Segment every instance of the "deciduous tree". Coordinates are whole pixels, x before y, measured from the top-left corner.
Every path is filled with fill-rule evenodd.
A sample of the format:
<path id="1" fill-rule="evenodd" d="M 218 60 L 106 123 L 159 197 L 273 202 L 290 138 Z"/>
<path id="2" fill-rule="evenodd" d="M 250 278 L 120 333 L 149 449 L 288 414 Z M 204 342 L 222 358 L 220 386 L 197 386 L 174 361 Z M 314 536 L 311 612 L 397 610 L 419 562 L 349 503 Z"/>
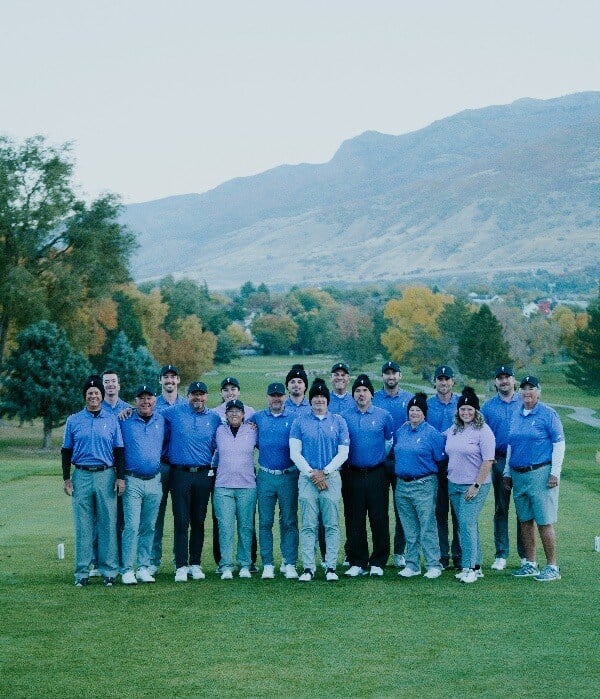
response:
<path id="1" fill-rule="evenodd" d="M 569 366 L 566 372 L 567 381 L 593 395 L 600 395 L 600 290 L 599 297 L 588 307 L 588 323 L 586 328 L 576 330 L 571 355 L 573 359 L 573 364 Z"/>

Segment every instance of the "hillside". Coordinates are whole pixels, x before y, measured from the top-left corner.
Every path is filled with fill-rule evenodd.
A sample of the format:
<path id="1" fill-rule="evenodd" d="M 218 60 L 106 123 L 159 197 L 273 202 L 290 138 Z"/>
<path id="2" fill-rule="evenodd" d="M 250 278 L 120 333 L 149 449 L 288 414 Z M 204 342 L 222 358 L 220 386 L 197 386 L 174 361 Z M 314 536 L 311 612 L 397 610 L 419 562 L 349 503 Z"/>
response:
<path id="1" fill-rule="evenodd" d="M 247 280 L 277 284 L 388 280 L 425 274 L 461 274 L 477 271 L 511 269 L 577 270 L 600 259 L 600 91 L 547 100 L 521 99 L 512 104 L 465 111 L 408 134 L 393 136 L 370 131 L 343 143 L 329 163 L 278 167 L 255 176 L 231 180 L 208 192 L 167 198 L 126 207 L 122 220 L 137 232 L 140 245 L 133 267 L 137 281 L 173 274 L 206 281 L 210 288 L 234 288 Z"/>

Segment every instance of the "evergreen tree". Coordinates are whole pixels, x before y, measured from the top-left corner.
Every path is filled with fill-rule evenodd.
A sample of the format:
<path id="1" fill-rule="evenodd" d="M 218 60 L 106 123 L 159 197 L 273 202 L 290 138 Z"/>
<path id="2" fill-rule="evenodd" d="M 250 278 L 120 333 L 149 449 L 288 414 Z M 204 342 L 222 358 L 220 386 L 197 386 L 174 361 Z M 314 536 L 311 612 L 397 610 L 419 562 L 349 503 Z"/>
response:
<path id="1" fill-rule="evenodd" d="M 567 381 L 592 395 L 600 395 L 600 288 L 599 296 L 590 306 L 588 310 L 589 320 L 586 328 L 577 330 L 574 337 L 571 353 L 574 363 L 567 368 L 566 373 Z"/>
<path id="2" fill-rule="evenodd" d="M 107 357 L 106 368 L 110 368 L 118 374 L 121 387 L 120 397 L 127 401 L 131 401 L 134 397 L 135 388 L 140 382 L 140 373 L 138 365 L 139 358 L 132 346 L 126 334 L 122 330 L 117 336 Z M 154 376 L 153 383 L 156 382 L 157 371 Z"/>
<path id="3" fill-rule="evenodd" d="M 509 353 L 509 345 L 504 339 L 502 326 L 492 313 L 489 307 L 484 304 L 471 318 L 463 334 L 458 341 L 459 353 L 457 358 L 458 366 L 461 372 L 473 378 L 480 379 L 489 379 L 493 374 L 494 368 L 500 364 L 510 362 Z"/>
<path id="4" fill-rule="evenodd" d="M 134 388 L 141 384 L 146 384 L 158 390 L 158 378 L 160 370 L 160 366 L 146 346 L 141 345 L 135 350 L 136 362 L 138 373 L 136 383 Z"/>
<path id="5" fill-rule="evenodd" d="M 81 388 L 91 372 L 91 366 L 83 355 L 73 350 L 64 331 L 48 321 L 41 321 L 28 327 L 17 336 L 17 346 L 6 361 L 5 379 L 0 402 L 0 414 L 12 417 L 16 416 L 25 421 L 41 418 L 43 422 L 43 448 L 50 447 L 52 430 L 62 425 L 68 415 L 79 410 L 83 403 Z"/>

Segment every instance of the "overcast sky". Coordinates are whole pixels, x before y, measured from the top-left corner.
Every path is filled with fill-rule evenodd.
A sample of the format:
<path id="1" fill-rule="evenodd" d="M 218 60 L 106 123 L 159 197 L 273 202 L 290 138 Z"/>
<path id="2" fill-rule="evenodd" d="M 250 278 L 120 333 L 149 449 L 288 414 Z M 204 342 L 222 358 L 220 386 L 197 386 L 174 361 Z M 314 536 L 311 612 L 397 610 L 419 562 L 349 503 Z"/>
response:
<path id="1" fill-rule="evenodd" d="M 206 190 L 234 177 L 252 175 L 281 163 L 327 162 L 343 141 L 370 129 L 392 134 L 407 133 L 464 109 L 507 103 L 522 97 L 550 98 L 576 92 L 600 89 L 600 3 L 596 0 L 438 0 L 319 0 L 187 1 L 169 0 L 3 0 L 0 10 L 0 60 L 2 64 L 0 132 L 18 140 L 40 132 L 55 144 L 73 140 L 81 194 L 89 197 L 110 189 L 129 203 Z"/>

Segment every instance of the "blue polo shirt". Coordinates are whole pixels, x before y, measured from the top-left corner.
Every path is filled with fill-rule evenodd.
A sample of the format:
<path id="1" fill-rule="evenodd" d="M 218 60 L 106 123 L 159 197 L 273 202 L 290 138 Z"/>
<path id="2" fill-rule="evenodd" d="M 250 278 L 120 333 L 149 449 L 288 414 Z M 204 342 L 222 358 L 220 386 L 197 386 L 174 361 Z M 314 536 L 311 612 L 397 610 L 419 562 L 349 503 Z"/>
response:
<path id="1" fill-rule="evenodd" d="M 305 414 L 312 412 L 308 399 L 305 397 L 301 403 L 297 405 L 288 397 L 284 404 L 284 409 L 288 410 L 292 414 L 294 418 L 300 415 Z"/>
<path id="2" fill-rule="evenodd" d="M 320 420 L 311 409 L 309 413 L 303 413 L 294 420 L 290 432 L 290 438 L 300 439 L 302 443 L 302 454 L 313 470 L 323 470 L 337 454 L 339 445 L 348 446 L 350 442 L 347 424 L 344 418 L 339 415 L 329 412 Z"/>
<path id="3" fill-rule="evenodd" d="M 440 400 L 436 393 L 427 400 L 428 409 L 426 421 L 432 425 L 438 432 L 442 433 L 452 425 L 457 409 L 457 404 L 459 395 L 453 393 L 449 403 L 444 405 Z"/>
<path id="4" fill-rule="evenodd" d="M 100 411 L 96 417 L 86 408 L 70 416 L 66 423 L 62 447 L 73 450 L 71 462 L 74 464 L 85 466 L 114 466 L 113 448 L 123 446 L 122 436 L 116 416 L 102 406 Z"/>
<path id="5" fill-rule="evenodd" d="M 330 395 L 330 400 L 328 410 L 333 413 L 344 415 L 347 411 L 352 410 L 355 406 L 355 402 L 351 394 L 347 392 L 342 396 L 339 396 L 332 391 Z"/>
<path id="6" fill-rule="evenodd" d="M 292 423 L 296 417 L 286 407 L 280 415 L 275 415 L 267 408 L 256 413 L 247 422 L 254 423 L 258 426 L 258 440 L 257 445 L 259 450 L 258 461 L 261 466 L 270 470 L 282 470 L 294 467 L 294 464 L 290 457 L 289 440 Z"/>
<path id="7" fill-rule="evenodd" d="M 122 411 L 128 408 L 133 407 L 130 404 L 120 398 L 119 398 L 116 403 L 114 407 L 113 407 L 105 400 L 102 401 L 102 407 L 108 411 L 113 413 L 114 415 L 118 415 Z"/>
<path id="8" fill-rule="evenodd" d="M 506 402 L 497 395 L 485 402 L 481 410 L 486 422 L 493 432 L 496 439 L 496 455 L 499 457 L 505 456 L 507 452 L 510 423 L 513 415 L 518 411 L 522 404 L 521 396 L 515 392 L 510 401 Z"/>
<path id="9" fill-rule="evenodd" d="M 354 403 L 354 408 L 346 412 L 343 416 L 347 424 L 350 440 L 348 463 L 352 466 L 363 468 L 372 468 L 382 463 L 387 456 L 385 442 L 393 437 L 393 419 L 389 412 L 381 408 L 371 405 L 363 414 Z"/>
<path id="10" fill-rule="evenodd" d="M 541 463 L 550 462 L 552 458 L 553 444 L 564 440 L 564 432 L 560 419 L 555 410 L 539 401 L 527 416 L 523 414 L 523 406 L 512 416 L 508 440 L 511 449 L 510 466 L 517 468 Z"/>
<path id="11" fill-rule="evenodd" d="M 398 429 L 407 419 L 407 407 L 408 401 L 414 396 L 409 391 L 401 390 L 394 396 L 390 396 L 384 389 L 380 389 L 374 393 L 373 401 L 373 405 L 383 409 L 390 413 L 393 419 L 394 431 Z"/>
<path id="12" fill-rule="evenodd" d="M 165 410 L 169 408 L 177 405 L 186 404 L 187 400 L 178 394 L 175 401 L 173 404 L 168 403 L 162 394 L 157 397 L 155 407 L 155 411 L 161 413 Z"/>
<path id="13" fill-rule="evenodd" d="M 124 443 L 125 469 L 139 475 L 147 476 L 156 474 L 160 469 L 160 462 L 165 432 L 165 419 L 160 413 L 155 412 L 147 422 L 135 411 L 129 417 L 120 422 L 120 426 Z"/>
<path id="14" fill-rule="evenodd" d="M 414 429 L 407 421 L 397 430 L 394 436 L 395 468 L 396 475 L 400 477 L 411 478 L 423 477 L 437 473 L 438 469 L 436 462 L 445 459 L 444 446 L 444 437 L 432 426 L 428 422 L 424 421 Z"/>
<path id="15" fill-rule="evenodd" d="M 210 465 L 215 448 L 214 438 L 217 429 L 221 422 L 220 417 L 212 411 L 205 408 L 203 412 L 199 413 L 192 409 L 188 402 L 170 407 L 162 412 L 166 422 L 166 430 L 169 443 L 167 452 L 169 463 L 175 465 L 195 466 Z"/>

